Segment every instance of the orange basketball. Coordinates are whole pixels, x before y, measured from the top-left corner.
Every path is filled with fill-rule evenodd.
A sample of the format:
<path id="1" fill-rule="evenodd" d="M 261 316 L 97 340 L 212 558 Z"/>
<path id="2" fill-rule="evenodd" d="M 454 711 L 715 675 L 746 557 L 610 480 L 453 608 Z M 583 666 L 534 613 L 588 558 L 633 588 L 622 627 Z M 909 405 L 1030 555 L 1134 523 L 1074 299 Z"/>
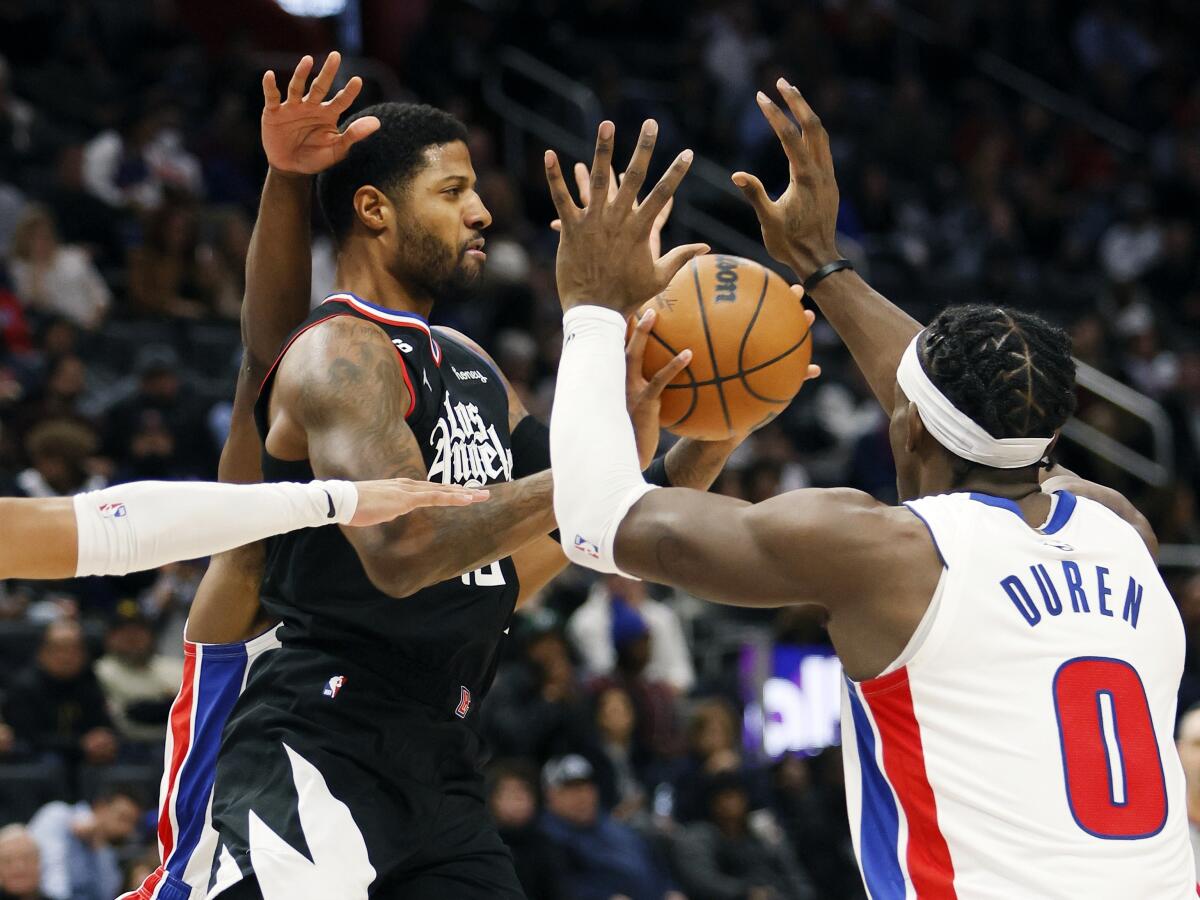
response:
<path id="1" fill-rule="evenodd" d="M 662 397 L 661 425 L 679 436 L 718 441 L 765 423 L 783 411 L 801 387 L 811 358 L 812 344 L 803 306 L 780 276 L 749 259 L 724 255 L 705 255 L 690 262 L 674 277 L 668 287 L 643 307 L 657 310 L 657 320 L 646 344 L 644 371 L 649 378 L 683 349 L 692 349 L 692 363 L 668 385 Z"/>

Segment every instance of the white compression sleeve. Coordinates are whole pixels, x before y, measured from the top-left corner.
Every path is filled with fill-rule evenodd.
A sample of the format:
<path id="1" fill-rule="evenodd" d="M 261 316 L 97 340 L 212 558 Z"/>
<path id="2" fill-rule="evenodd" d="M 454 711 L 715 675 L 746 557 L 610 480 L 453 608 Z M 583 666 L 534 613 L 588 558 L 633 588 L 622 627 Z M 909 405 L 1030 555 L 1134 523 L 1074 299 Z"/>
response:
<path id="1" fill-rule="evenodd" d="M 93 575 L 118 575 L 219 553 L 271 536 L 306 527 L 348 523 L 356 511 L 359 496 L 353 482 L 331 480 L 296 483 L 230 484 L 202 482 L 134 482 L 74 496 L 74 507 L 78 536 L 77 577 Z"/>
<path id="2" fill-rule="evenodd" d="M 554 505 L 563 547 L 570 561 L 598 571 L 622 574 L 615 562 L 614 547 L 618 526 L 631 507 L 655 486 L 645 483 L 640 468 L 636 442 L 625 399 L 625 319 L 615 311 L 587 305 L 566 312 L 563 322 L 564 340 L 551 419 L 551 458 L 554 481 Z"/>

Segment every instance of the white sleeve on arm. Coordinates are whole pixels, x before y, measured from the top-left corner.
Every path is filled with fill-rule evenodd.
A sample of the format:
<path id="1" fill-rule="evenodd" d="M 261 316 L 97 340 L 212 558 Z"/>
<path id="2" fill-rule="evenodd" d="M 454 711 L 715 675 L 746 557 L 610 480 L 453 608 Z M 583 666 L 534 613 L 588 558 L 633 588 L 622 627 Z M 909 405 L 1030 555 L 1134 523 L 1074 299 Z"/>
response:
<path id="1" fill-rule="evenodd" d="M 625 319 L 617 312 L 591 305 L 568 310 L 563 319 L 564 340 L 551 419 L 551 458 L 554 483 L 554 506 L 564 550 L 569 560 L 597 571 L 630 576 L 618 569 L 613 555 L 618 527 L 630 508 L 655 486 L 645 483 L 640 468 L 635 438 L 625 401 Z"/>
<path id="2" fill-rule="evenodd" d="M 358 491 L 352 482 L 333 480 L 304 483 L 225 484 L 202 482 L 134 482 L 74 496 L 74 507 L 78 537 L 77 577 L 93 575 L 118 575 L 219 553 L 278 534 L 306 527 L 348 523 L 356 511 Z"/>

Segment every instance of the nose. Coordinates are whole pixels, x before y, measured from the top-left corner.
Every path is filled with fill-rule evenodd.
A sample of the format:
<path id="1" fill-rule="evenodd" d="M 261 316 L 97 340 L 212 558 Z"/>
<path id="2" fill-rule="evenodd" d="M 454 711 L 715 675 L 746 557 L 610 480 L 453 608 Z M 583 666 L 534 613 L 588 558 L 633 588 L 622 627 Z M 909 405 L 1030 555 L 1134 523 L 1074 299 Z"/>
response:
<path id="1" fill-rule="evenodd" d="M 473 203 L 469 205 L 466 211 L 465 223 L 469 228 L 479 231 L 486 229 L 492 224 L 492 215 L 477 194 Z"/>

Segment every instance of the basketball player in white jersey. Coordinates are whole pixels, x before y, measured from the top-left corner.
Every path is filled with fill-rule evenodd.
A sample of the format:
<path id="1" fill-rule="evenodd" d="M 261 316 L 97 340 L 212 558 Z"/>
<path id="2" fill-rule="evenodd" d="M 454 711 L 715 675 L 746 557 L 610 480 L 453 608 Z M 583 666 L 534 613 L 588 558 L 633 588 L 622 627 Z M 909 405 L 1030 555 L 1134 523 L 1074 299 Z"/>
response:
<path id="1" fill-rule="evenodd" d="M 653 293 L 640 243 L 647 222 L 635 202 L 657 128 L 648 122 L 616 200 L 575 206 L 553 153 L 547 153 L 547 177 L 563 225 L 556 272 L 565 316 L 559 377 L 551 429 L 556 512 L 567 554 L 589 568 L 667 583 L 723 604 L 764 606 L 815 603 L 829 611 L 828 629 L 847 673 L 843 733 L 852 834 L 867 888 L 872 898 L 1183 898 L 1195 895 L 1181 768 L 1171 740 L 1182 661 L 1184 629 L 1139 530 L 1102 504 L 1050 482 L 1043 491 L 1043 466 L 1073 406 L 1073 368 L 1067 336 L 1033 315 L 987 307 L 950 307 L 924 330 L 849 272 L 834 243 L 837 194 L 827 136 L 796 90 L 782 81 L 779 88 L 804 130 L 760 94 L 759 103 L 784 144 L 792 169 L 788 192 L 772 203 L 754 176 L 734 174 L 758 211 L 768 251 L 806 278 L 891 414 L 890 434 L 903 504 L 892 508 L 854 490 L 801 490 L 755 504 L 695 491 L 651 488 L 640 478 L 620 394 L 623 320 Z M 612 152 L 612 124 L 603 123 L 597 145 L 592 196 L 602 196 Z"/>

